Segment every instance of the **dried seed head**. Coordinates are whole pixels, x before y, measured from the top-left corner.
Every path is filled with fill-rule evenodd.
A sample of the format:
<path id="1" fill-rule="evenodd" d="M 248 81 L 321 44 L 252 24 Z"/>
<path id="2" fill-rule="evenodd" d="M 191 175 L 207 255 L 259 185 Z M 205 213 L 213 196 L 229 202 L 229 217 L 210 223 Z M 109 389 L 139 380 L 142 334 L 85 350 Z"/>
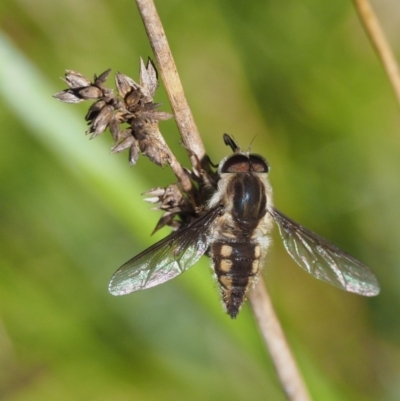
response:
<path id="1" fill-rule="evenodd" d="M 115 153 L 119 153 L 125 150 L 130 148 L 131 146 L 135 144 L 135 141 L 137 144 L 137 141 L 134 136 L 130 135 L 127 135 L 124 139 L 112 148 L 112 152 Z"/>
<path id="2" fill-rule="evenodd" d="M 101 74 L 100 75 L 99 77 L 94 76 L 94 85 L 99 86 L 97 87 L 102 88 L 104 84 L 108 78 L 109 75 L 111 71 L 111 69 L 109 69 L 107 70 Z"/>
<path id="3" fill-rule="evenodd" d="M 167 212 L 160 218 L 157 224 L 152 233 L 153 234 L 162 228 L 166 226 L 170 227 L 174 230 L 178 230 L 181 226 L 181 222 L 175 219 L 179 215 L 179 211 L 178 211 L 171 213 Z"/>
<path id="4" fill-rule="evenodd" d="M 157 200 L 158 203 L 159 199 L 160 198 L 165 194 L 166 190 L 166 188 L 158 187 L 151 189 L 143 193 L 142 195 L 148 195 L 152 197 L 151 199 L 154 199 L 154 196 Z M 144 199 L 147 201 L 147 198 Z M 154 203 L 156 202 L 152 202 L 150 203 Z"/>
<path id="5" fill-rule="evenodd" d="M 78 103 L 84 100 L 88 100 L 99 99 L 105 96 L 105 91 L 102 85 L 109 74 L 110 70 L 108 70 L 102 74 L 97 79 L 95 75 L 94 83 L 91 83 L 90 80 L 85 77 L 81 74 L 72 70 L 66 70 L 64 82 L 65 81 L 69 87 L 69 88 L 52 96 L 59 100 L 68 103 Z"/>
<path id="6" fill-rule="evenodd" d="M 102 98 L 103 94 L 101 90 L 101 89 L 95 86 L 87 86 L 89 87 L 82 88 L 78 90 L 78 92 L 81 98 L 85 100 L 96 99 Z"/>
<path id="7" fill-rule="evenodd" d="M 168 226 L 174 229 L 177 229 L 181 226 L 187 223 L 196 216 L 194 209 L 189 201 L 182 193 L 178 185 L 176 183 L 164 188 L 157 187 L 148 191 L 143 195 L 150 195 L 150 198 L 144 198 L 148 202 L 154 204 L 158 203 L 159 205 L 152 209 L 165 211 L 163 215 L 158 222 L 153 232 L 153 233 L 165 226 Z M 179 216 L 179 220 L 175 219 Z"/>
<path id="8" fill-rule="evenodd" d="M 85 87 L 91 85 L 91 84 L 90 80 L 85 77 L 81 74 L 72 70 L 66 70 L 65 79 L 66 80 L 64 80 L 71 89 L 73 89 Z"/>
<path id="9" fill-rule="evenodd" d="M 184 170 L 169 149 L 159 130 L 158 123 L 173 117 L 170 113 L 156 110 L 161 105 L 154 102 L 153 97 L 158 85 L 157 72 L 150 59 L 146 65 L 140 59 L 140 69 L 139 84 L 129 77 L 118 72 L 115 77 L 117 92 L 105 86 L 110 70 L 104 72 L 98 76 L 94 75 L 93 82 L 78 72 L 67 69 L 64 80 L 69 87 L 53 96 L 59 100 L 68 103 L 79 103 L 85 100 L 96 100 L 89 108 L 85 118 L 90 128 L 85 132 L 93 139 L 108 128 L 116 145 L 111 148 L 112 153 L 118 153 L 128 149 L 129 157 L 129 162 L 132 166 L 137 162 L 140 153 L 144 154 L 153 162 L 161 166 L 169 163 L 184 188 L 188 188 L 187 179 L 190 183 L 190 174 Z M 191 202 L 196 203 L 196 193 L 189 189 L 189 197 L 184 196 L 178 186 L 174 184 L 164 189 L 158 188 L 148 192 L 151 197 L 146 200 L 156 205 L 155 209 L 164 212 L 154 231 L 166 226 L 176 229 L 188 223 L 197 214 Z"/>
<path id="10" fill-rule="evenodd" d="M 117 115 L 114 115 L 109 124 L 109 129 L 114 141 L 115 142 L 117 142 L 119 140 L 120 134 L 120 124 L 116 116 Z"/>
<path id="11" fill-rule="evenodd" d="M 169 113 L 155 110 L 161 105 L 153 102 L 153 96 L 158 85 L 156 69 L 150 59 L 146 66 L 141 59 L 140 70 L 140 84 L 136 83 L 133 79 L 119 72 L 115 75 L 116 93 L 111 89 L 104 86 L 110 73 L 110 69 L 95 77 L 92 82 L 80 73 L 70 70 L 66 71 L 65 78 L 68 88 L 54 95 L 59 100 L 69 103 L 78 103 L 84 100 L 97 100 L 90 107 L 85 117 L 89 124 L 86 134 L 91 134 L 91 139 L 97 136 L 108 128 L 116 144 L 112 149 L 113 154 L 126 149 L 129 149 L 129 161 L 131 165 L 137 163 L 140 151 L 158 165 L 164 165 L 170 162 L 170 151 L 159 131 L 158 126 L 159 121 L 167 120 L 173 116 Z M 121 124 L 129 124 L 127 129 L 121 129 Z"/>
<path id="12" fill-rule="evenodd" d="M 69 89 L 62 91 L 57 93 L 53 95 L 53 97 L 63 102 L 68 103 L 74 104 L 82 102 L 84 99 L 76 95 L 74 91 Z"/>
<path id="13" fill-rule="evenodd" d="M 129 149 L 129 162 L 131 166 L 135 165 L 139 157 L 139 152 L 140 150 L 138 141 L 135 140 L 132 144 Z"/>
<path id="14" fill-rule="evenodd" d="M 146 67 L 143 61 L 144 60 L 140 59 L 140 85 L 148 91 L 150 97 L 153 97 L 156 90 L 158 86 L 158 81 L 157 72 L 153 63 L 149 58 Z"/>
<path id="15" fill-rule="evenodd" d="M 101 133 L 106 129 L 110 122 L 113 117 L 113 113 L 114 109 L 111 105 L 105 105 L 100 111 L 97 115 L 92 121 L 90 125 L 90 127 L 86 132 L 87 134 L 92 133 L 91 138 L 91 139 L 95 137 Z"/>
<path id="16" fill-rule="evenodd" d="M 131 127 L 128 127 L 128 128 L 121 132 L 120 132 L 118 140 L 120 141 L 128 137 L 129 136 L 133 136 L 133 131 Z"/>
<path id="17" fill-rule="evenodd" d="M 90 121 L 94 119 L 105 105 L 106 105 L 106 102 L 103 100 L 101 99 L 96 102 L 92 104 L 88 111 L 88 112 L 85 117 L 86 122 L 87 121 Z"/>
<path id="18" fill-rule="evenodd" d="M 130 112 L 135 113 L 136 111 L 140 111 L 140 110 L 143 106 L 142 107 L 143 101 L 141 105 L 140 102 L 142 100 L 142 96 L 139 90 L 135 89 L 131 89 L 131 91 L 127 93 L 125 97 L 124 98 L 126 107 Z"/>
<path id="19" fill-rule="evenodd" d="M 153 124 L 146 123 L 144 128 L 136 130 L 136 136 L 139 141 L 140 151 L 145 155 L 153 162 L 160 166 L 162 166 L 169 163 L 170 159 L 169 156 L 170 152 L 165 142 L 162 137 L 157 124 L 153 123 Z"/>
<path id="20" fill-rule="evenodd" d="M 139 85 L 135 83 L 135 81 L 129 77 L 119 72 L 116 73 L 115 80 L 116 86 L 120 97 L 124 99 L 125 99 L 126 95 L 137 89 Z"/>

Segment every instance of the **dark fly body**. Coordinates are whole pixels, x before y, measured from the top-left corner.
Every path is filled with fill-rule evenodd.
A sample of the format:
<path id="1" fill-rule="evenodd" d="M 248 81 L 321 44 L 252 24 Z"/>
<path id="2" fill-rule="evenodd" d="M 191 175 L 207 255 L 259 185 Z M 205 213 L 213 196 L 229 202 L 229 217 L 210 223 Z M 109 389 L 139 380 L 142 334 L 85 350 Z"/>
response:
<path id="1" fill-rule="evenodd" d="M 344 290 L 367 296 L 377 295 L 380 289 L 379 284 L 374 274 L 362 263 L 317 235 L 293 221 L 273 207 L 272 189 L 268 180 L 269 167 L 265 159 L 258 155 L 241 151 L 230 137 L 224 134 L 225 143 L 231 147 L 234 153 L 221 161 L 218 168 L 218 177 L 217 188 L 200 216 L 190 223 L 152 246 L 127 262 L 113 275 L 108 290 L 114 295 L 124 295 L 136 291 L 152 287 L 172 279 L 194 265 L 204 253 L 208 253 L 221 291 L 222 300 L 227 312 L 232 318 L 236 317 L 264 262 L 270 243 L 270 236 L 274 222 L 277 224 L 287 252 L 302 268 L 317 278 Z"/>

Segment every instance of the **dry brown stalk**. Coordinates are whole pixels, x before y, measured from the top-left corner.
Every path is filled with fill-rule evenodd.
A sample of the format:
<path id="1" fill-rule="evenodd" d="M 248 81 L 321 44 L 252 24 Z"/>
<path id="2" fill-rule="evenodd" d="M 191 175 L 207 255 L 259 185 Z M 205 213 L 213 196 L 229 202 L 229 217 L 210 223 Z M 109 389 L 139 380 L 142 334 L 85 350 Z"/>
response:
<path id="1" fill-rule="evenodd" d="M 400 73 L 398 65 L 394 55 L 377 18 L 368 0 L 353 0 L 360 19 L 367 33 L 369 38 L 375 49 L 388 77 L 398 102 L 400 107 Z"/>
<path id="2" fill-rule="evenodd" d="M 146 31 L 155 56 L 158 66 L 175 118 L 180 133 L 185 147 L 193 153 L 190 154 L 192 165 L 196 165 L 196 161 L 192 159 L 192 154 L 196 155 L 200 161 L 204 160 L 206 152 L 189 106 L 184 93 L 183 89 L 171 51 L 162 25 L 157 12 L 153 1 L 143 0 L 136 0 L 139 11 L 145 26 Z"/>
<path id="3" fill-rule="evenodd" d="M 177 124 L 185 145 L 189 153 L 197 156 L 199 160 L 203 160 L 205 156 L 205 150 L 183 91 L 176 67 L 158 13 L 152 0 L 135 0 L 140 12 L 152 47 L 154 52 L 165 88 L 174 113 Z M 274 310 L 263 281 L 261 279 L 249 296 L 257 323 L 268 348 L 279 378 L 287 396 L 290 401 L 306 401 L 310 400 L 307 390 L 284 335 L 283 331 Z"/>
<path id="4" fill-rule="evenodd" d="M 268 292 L 267 292 L 265 283 L 261 276 L 250 294 L 249 299 L 261 333 L 274 363 L 275 368 L 288 399 L 292 401 L 307 401 L 311 399 L 307 389 L 299 371 L 277 316 L 275 312 Z"/>

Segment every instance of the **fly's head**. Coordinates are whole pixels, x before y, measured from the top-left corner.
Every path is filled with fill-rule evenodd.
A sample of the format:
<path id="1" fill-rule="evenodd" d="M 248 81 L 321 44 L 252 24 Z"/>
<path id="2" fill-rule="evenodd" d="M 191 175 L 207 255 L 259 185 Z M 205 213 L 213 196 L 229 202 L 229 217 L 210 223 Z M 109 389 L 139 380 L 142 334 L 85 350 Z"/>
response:
<path id="1" fill-rule="evenodd" d="M 272 189 L 268 179 L 269 166 L 266 160 L 262 156 L 248 152 L 243 152 L 229 135 L 224 134 L 224 142 L 232 149 L 233 153 L 222 160 L 218 167 L 218 182 L 217 189 L 208 203 L 209 207 L 213 207 L 219 204 L 224 205 L 224 210 L 236 216 L 238 220 L 242 221 L 251 219 L 260 220 L 266 213 L 266 204 L 272 207 Z"/>
<path id="2" fill-rule="evenodd" d="M 221 203 L 225 204 L 228 202 L 223 202 L 224 198 L 234 190 L 229 188 L 234 184 L 235 177 L 242 176 L 258 176 L 270 203 L 272 191 L 266 176 L 269 171 L 269 166 L 266 160 L 262 156 L 248 152 L 243 152 L 232 138 L 228 135 L 224 134 L 223 138 L 226 145 L 232 149 L 233 153 L 225 158 L 219 163 L 217 171 L 214 170 L 215 166 L 209 160 L 207 168 L 203 168 L 199 161 L 198 168 L 190 172 L 194 185 L 194 192 L 190 194 L 183 193 L 181 188 L 174 184 L 166 188 L 157 188 L 150 190 L 145 194 L 151 197 L 145 199 L 149 202 L 159 204 L 156 208 L 164 212 L 154 231 L 156 231 L 165 226 L 169 226 L 175 230 L 186 226 L 207 208 Z"/>
<path id="3" fill-rule="evenodd" d="M 234 140 L 228 134 L 224 134 L 223 138 L 226 145 L 231 147 L 232 151 L 234 152 L 233 155 L 228 156 L 221 161 L 218 168 L 218 173 L 220 174 L 231 173 L 235 174 L 246 173 L 262 173 L 267 174 L 269 171 L 269 166 L 266 160 L 262 156 L 248 152 L 243 152 L 238 146 Z"/>

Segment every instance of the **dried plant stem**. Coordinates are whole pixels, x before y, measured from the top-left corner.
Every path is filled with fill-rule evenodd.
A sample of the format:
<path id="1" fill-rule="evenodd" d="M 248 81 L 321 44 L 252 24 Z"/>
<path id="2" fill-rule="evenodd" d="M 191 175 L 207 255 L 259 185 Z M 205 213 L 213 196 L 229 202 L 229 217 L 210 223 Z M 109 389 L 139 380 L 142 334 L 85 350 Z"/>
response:
<path id="1" fill-rule="evenodd" d="M 184 93 L 183 89 L 172 54 L 169 47 L 165 33 L 154 4 L 153 0 L 136 0 L 139 11 L 145 26 L 146 31 L 155 56 L 158 66 L 176 121 L 179 130 L 185 147 L 190 151 L 189 156 L 191 157 L 192 165 L 196 165 L 196 160 L 192 160 L 192 156 L 196 155 L 201 162 L 204 159 L 206 152 L 189 106 Z"/>
<path id="2" fill-rule="evenodd" d="M 292 401 L 306 401 L 311 400 L 306 387 L 297 367 L 281 326 L 275 312 L 263 279 L 260 277 L 256 285 L 253 289 L 249 297 L 253 312 L 259 326 L 266 345 L 274 362 L 275 367 L 280 380 L 288 399 Z"/>
<path id="3" fill-rule="evenodd" d="M 398 65 L 388 42 L 376 16 L 368 0 L 353 0 L 360 19 L 382 63 L 393 89 L 397 98 L 400 107 L 400 74 Z"/>
<path id="4" fill-rule="evenodd" d="M 142 18 L 158 64 L 159 69 L 175 116 L 178 127 L 189 153 L 197 156 L 200 161 L 205 157 L 205 150 L 186 99 L 183 90 L 171 52 L 160 20 L 154 4 L 153 0 L 135 0 Z M 274 311 L 265 287 L 261 278 L 250 298 L 257 322 L 267 345 L 284 389 L 290 401 L 305 401 L 310 400 L 307 391 L 287 343 L 278 319 Z"/>

